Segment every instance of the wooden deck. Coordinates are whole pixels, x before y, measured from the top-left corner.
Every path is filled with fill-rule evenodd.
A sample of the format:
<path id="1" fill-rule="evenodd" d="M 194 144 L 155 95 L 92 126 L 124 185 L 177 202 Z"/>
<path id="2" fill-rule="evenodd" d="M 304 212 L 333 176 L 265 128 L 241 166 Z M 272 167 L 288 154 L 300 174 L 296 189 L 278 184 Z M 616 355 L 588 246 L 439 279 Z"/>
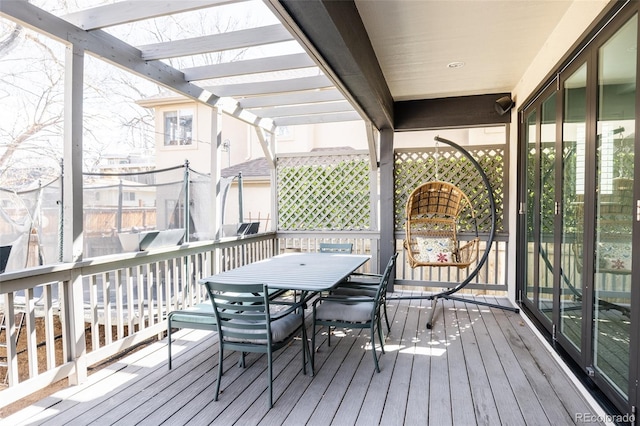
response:
<path id="1" fill-rule="evenodd" d="M 327 348 L 325 329 L 319 332 L 315 378 L 301 373 L 300 341 L 277 353 L 274 364 L 274 409 L 267 409 L 266 357 L 251 354 L 246 369 L 237 368 L 236 353 L 230 353 L 219 402 L 213 402 L 217 363 L 217 336 L 211 332 L 183 330 L 175 334 L 174 370 L 168 371 L 166 339 L 155 343 L 91 375 L 86 383 L 64 389 L 3 420 L 0 424 L 147 425 L 259 424 L 268 425 L 350 425 L 355 424 L 420 425 L 563 425 L 576 423 L 576 415 L 597 414 L 519 314 L 450 300 L 438 303 L 433 330 L 427 330 L 425 324 L 431 302 L 427 300 L 391 300 L 389 304 L 393 321 L 392 331 L 386 342 L 386 354 L 381 356 L 381 374 L 375 374 L 371 353 L 363 348 L 368 344 L 368 332 L 337 334 Z M 509 303 L 502 299 L 488 298 L 490 302 Z"/>

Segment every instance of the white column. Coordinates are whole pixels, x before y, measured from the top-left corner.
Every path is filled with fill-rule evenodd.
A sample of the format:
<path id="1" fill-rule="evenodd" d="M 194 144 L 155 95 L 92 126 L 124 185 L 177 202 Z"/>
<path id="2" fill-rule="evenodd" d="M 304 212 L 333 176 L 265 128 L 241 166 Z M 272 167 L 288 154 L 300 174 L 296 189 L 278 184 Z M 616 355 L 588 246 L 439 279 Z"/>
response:
<path id="1" fill-rule="evenodd" d="M 65 68 L 64 156 L 63 161 L 64 168 L 63 201 L 63 262 L 75 262 L 83 259 L 83 192 L 82 169 L 83 147 L 83 93 L 84 49 L 71 45 L 66 48 Z M 82 279 L 82 275 L 74 275 L 70 281 L 63 283 L 62 297 L 63 309 L 61 318 L 64 328 L 63 350 L 65 360 L 75 362 L 75 367 L 69 376 L 69 384 L 79 384 L 87 378 L 87 371 L 85 359 L 86 349 L 84 331 L 84 313 Z"/>
<path id="2" fill-rule="evenodd" d="M 223 218 L 222 203 L 221 178 L 222 140 L 222 111 L 218 108 L 211 108 L 211 156 L 210 160 L 211 188 L 211 205 L 210 212 L 211 228 L 215 236 L 220 239 L 223 236 L 222 231 L 222 222 Z M 221 255 L 217 249 L 212 260 L 212 273 L 220 272 L 220 267 Z"/>

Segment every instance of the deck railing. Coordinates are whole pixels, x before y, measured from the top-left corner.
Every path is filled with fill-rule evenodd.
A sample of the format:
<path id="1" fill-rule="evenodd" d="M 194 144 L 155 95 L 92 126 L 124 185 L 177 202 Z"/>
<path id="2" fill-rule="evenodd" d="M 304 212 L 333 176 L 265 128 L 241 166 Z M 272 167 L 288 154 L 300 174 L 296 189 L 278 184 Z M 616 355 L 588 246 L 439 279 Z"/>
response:
<path id="1" fill-rule="evenodd" d="M 68 378 L 71 384 L 83 381 L 93 366 L 151 339 L 162 338 L 166 328 L 166 315 L 172 310 L 199 303 L 205 296 L 198 280 L 217 272 L 231 269 L 288 251 L 316 252 L 320 242 L 352 242 L 355 253 L 371 254 L 372 258 L 362 269 L 366 272 L 378 270 L 381 263 L 379 234 L 375 232 L 278 232 L 212 242 L 196 242 L 144 252 L 130 253 L 98 257 L 75 263 L 44 266 L 0 275 L 0 320 L 4 319 L 4 329 L 0 330 L 0 344 L 6 344 L 4 351 L 0 347 L 0 362 L 5 361 L 5 368 L 0 368 L 0 383 L 6 377 L 7 388 L 0 392 L 0 408 L 20 399 L 59 380 Z M 400 256 L 395 278 L 397 286 L 446 287 L 457 280 L 464 271 L 438 271 L 436 276 L 408 268 Z M 497 290 L 506 289 L 506 241 L 496 241 L 488 265 L 472 287 Z M 402 242 L 398 235 L 397 251 L 403 253 Z"/>
<path id="2" fill-rule="evenodd" d="M 0 392 L 0 408 L 51 384 L 68 377 L 71 383 L 81 382 L 88 373 L 88 368 L 151 338 L 160 337 L 166 330 L 166 317 L 168 312 L 198 303 L 204 299 L 204 291 L 198 283 L 199 279 L 215 273 L 273 256 L 277 251 L 277 240 L 273 232 L 245 238 L 232 238 L 225 241 L 192 243 L 145 252 L 129 253 L 91 258 L 75 263 L 58 264 L 5 273 L 0 278 L 0 319 L 3 325 L 0 334 L 0 381 L 5 383 L 10 387 Z"/>

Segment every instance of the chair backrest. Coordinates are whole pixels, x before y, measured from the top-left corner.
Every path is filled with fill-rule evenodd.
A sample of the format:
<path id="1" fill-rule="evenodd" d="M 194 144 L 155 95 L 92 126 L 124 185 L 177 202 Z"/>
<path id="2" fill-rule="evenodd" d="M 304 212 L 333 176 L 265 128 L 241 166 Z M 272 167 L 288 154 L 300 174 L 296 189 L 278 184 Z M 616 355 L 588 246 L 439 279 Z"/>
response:
<path id="1" fill-rule="evenodd" d="M 320 253 L 336 253 L 351 254 L 353 249 L 353 243 L 320 243 L 319 248 Z"/>
<path id="2" fill-rule="evenodd" d="M 206 288 L 214 308 L 220 341 L 231 349 L 262 352 L 260 345 L 266 347 L 271 345 L 271 336 L 268 288 L 265 284 L 230 284 L 214 282 L 205 282 Z"/>
<path id="3" fill-rule="evenodd" d="M 391 256 L 383 273 L 381 278 L 381 282 L 379 288 L 381 294 L 379 298 L 384 299 L 387 289 L 390 278 L 398 256 L 397 252 Z"/>

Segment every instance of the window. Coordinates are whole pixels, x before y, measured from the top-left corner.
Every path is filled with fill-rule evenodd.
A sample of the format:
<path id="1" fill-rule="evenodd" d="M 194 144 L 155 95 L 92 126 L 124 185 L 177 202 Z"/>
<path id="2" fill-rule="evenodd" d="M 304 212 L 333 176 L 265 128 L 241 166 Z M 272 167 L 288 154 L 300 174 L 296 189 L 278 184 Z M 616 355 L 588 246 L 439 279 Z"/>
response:
<path id="1" fill-rule="evenodd" d="M 183 145 L 192 145 L 193 129 L 193 110 L 189 109 L 180 109 L 182 110 L 164 112 L 164 146 Z"/>
<path id="2" fill-rule="evenodd" d="M 275 133 L 277 140 L 281 141 L 282 140 L 292 140 L 293 138 L 293 132 L 291 127 L 287 126 L 278 126 L 276 129 Z"/>

